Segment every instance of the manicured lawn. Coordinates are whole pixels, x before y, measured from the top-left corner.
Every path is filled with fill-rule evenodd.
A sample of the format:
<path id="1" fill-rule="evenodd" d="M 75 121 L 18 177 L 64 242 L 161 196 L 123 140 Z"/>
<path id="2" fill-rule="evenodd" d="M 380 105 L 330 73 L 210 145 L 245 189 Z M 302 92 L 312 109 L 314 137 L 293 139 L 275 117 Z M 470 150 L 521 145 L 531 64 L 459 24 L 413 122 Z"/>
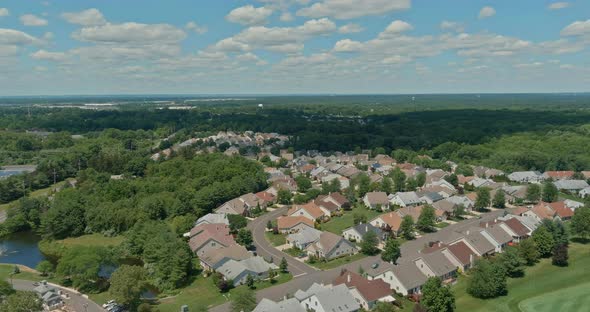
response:
<path id="1" fill-rule="evenodd" d="M 561 192 L 559 194 L 559 199 L 562 200 L 568 199 L 580 202 L 584 202 L 582 201 L 584 200 L 574 195 L 568 194 Z"/>
<path id="2" fill-rule="evenodd" d="M 475 299 L 466 293 L 467 282 L 466 278 L 460 278 L 458 283 L 453 288 L 457 301 L 457 311 L 468 311 L 473 312 L 482 311 L 493 311 L 504 312 L 513 311 L 517 312 L 522 311 L 587 311 L 589 300 L 587 295 L 590 278 L 590 244 L 571 243 L 569 250 L 570 261 L 568 267 L 564 268 L 553 266 L 550 259 L 544 259 L 533 267 L 528 267 L 524 278 L 508 279 L 508 295 L 490 300 Z M 583 306 L 583 309 L 576 309 Z M 567 303 L 568 308 L 564 308 Z M 568 289 L 567 293 L 563 290 Z"/>
<path id="3" fill-rule="evenodd" d="M 118 246 L 124 241 L 124 236 L 106 237 L 100 234 L 92 234 L 88 235 L 84 235 L 79 237 L 73 238 L 68 238 L 57 242 L 62 243 L 66 247 L 79 246 Z"/>
<path id="4" fill-rule="evenodd" d="M 307 263 L 310 265 L 322 270 L 327 270 L 338 267 L 345 264 L 359 260 L 367 256 L 361 253 L 357 253 L 357 254 L 350 256 L 343 257 L 328 261 L 328 262 L 319 261 L 315 263 Z"/>
<path id="5" fill-rule="evenodd" d="M 345 229 L 353 226 L 354 219 L 353 218 L 354 213 L 363 213 L 367 218 L 367 222 L 382 213 L 384 213 L 374 210 L 370 210 L 362 205 L 358 205 L 350 211 L 345 211 L 343 215 L 338 217 L 338 216 L 333 217 L 330 221 L 321 224 L 321 230 L 331 232 L 338 235 L 342 235 L 342 231 Z"/>
<path id="6" fill-rule="evenodd" d="M 40 281 L 48 278 L 44 277 L 43 277 L 38 274 L 30 272 L 27 272 L 21 269 L 21 272 L 12 276 L 13 279 L 20 279 L 25 280 Z M 10 277 L 10 275 L 13 271 L 14 265 L 12 264 L 0 264 L 0 280 L 8 280 Z"/>
<path id="7" fill-rule="evenodd" d="M 223 294 L 219 292 L 218 288 L 213 284 L 212 279 L 199 276 L 193 283 L 185 288 L 181 289 L 179 295 L 165 299 L 161 299 L 158 307 L 161 312 L 176 312 L 180 311 L 180 307 L 185 304 L 189 306 L 189 309 L 194 310 L 198 307 L 205 307 L 209 308 L 218 305 L 222 304 L 228 301 L 237 288 L 232 290 L 228 293 Z M 284 283 L 292 279 L 292 275 L 281 273 L 277 278 L 275 283 L 273 285 L 268 281 L 260 282 L 256 284 L 257 290 Z M 247 286 L 238 286 L 242 288 Z"/>
<path id="8" fill-rule="evenodd" d="M 266 232 L 265 235 L 267 240 L 274 246 L 280 246 L 286 244 L 286 234 L 274 234 L 271 232 Z"/>
<path id="9" fill-rule="evenodd" d="M 450 225 L 449 223 L 445 222 L 438 222 L 440 223 L 436 223 L 435 226 L 437 228 L 441 229 L 446 227 Z"/>

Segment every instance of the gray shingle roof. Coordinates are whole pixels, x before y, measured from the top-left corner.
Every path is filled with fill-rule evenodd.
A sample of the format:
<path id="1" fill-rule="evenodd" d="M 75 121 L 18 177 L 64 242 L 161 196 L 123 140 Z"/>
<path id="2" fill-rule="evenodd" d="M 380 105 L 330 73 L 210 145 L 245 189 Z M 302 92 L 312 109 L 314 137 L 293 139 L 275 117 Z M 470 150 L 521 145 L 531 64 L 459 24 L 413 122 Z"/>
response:
<path id="1" fill-rule="evenodd" d="M 414 262 L 408 262 L 406 263 L 400 264 L 393 267 L 392 272 L 403 286 L 407 289 L 412 289 L 422 285 L 426 282 L 427 276 L 422 273 L 417 267 Z"/>

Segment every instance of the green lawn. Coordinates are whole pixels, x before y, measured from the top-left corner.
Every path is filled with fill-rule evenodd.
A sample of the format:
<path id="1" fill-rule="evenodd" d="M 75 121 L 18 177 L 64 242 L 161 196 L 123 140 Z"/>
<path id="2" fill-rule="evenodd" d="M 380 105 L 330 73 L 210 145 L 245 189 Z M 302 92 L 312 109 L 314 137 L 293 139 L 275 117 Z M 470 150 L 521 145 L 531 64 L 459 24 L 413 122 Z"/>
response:
<path id="1" fill-rule="evenodd" d="M 105 247 L 110 246 L 118 246 L 124 241 L 124 236 L 106 237 L 101 234 L 91 234 L 89 235 L 84 235 L 79 237 L 71 238 L 67 238 L 63 240 L 58 241 L 67 247 L 78 246 L 101 246 Z"/>
<path id="2" fill-rule="evenodd" d="M 161 299 L 158 307 L 161 312 L 176 312 L 180 311 L 180 307 L 185 304 L 189 306 L 189 309 L 196 309 L 196 307 L 205 307 L 209 308 L 218 305 L 222 304 L 229 300 L 237 288 L 230 290 L 230 292 L 225 294 L 220 293 L 216 286 L 213 284 L 212 279 L 199 276 L 193 283 L 185 288 L 181 289 L 179 294 L 173 297 L 166 299 Z M 284 283 L 292 279 L 291 274 L 283 274 L 281 273 L 274 284 L 272 284 L 268 281 L 263 281 L 256 284 L 257 290 L 269 287 L 273 285 Z M 238 286 L 242 288 L 247 286 Z"/>
<path id="3" fill-rule="evenodd" d="M 13 279 L 20 279 L 25 280 L 40 281 L 46 279 L 46 277 L 43 277 L 38 274 L 30 272 L 27 272 L 21 269 L 21 272 L 12 276 Z M 12 264 L 0 264 L 0 280 L 8 280 L 10 277 L 10 275 L 13 271 L 14 265 Z"/>
<path id="4" fill-rule="evenodd" d="M 338 267 L 345 264 L 359 260 L 367 256 L 361 253 L 357 253 L 357 254 L 350 256 L 342 257 L 328 261 L 329 262 L 320 261 L 313 263 L 307 263 L 310 265 L 322 270 L 327 270 Z"/>
<path id="5" fill-rule="evenodd" d="M 342 235 L 342 231 L 347 228 L 352 227 L 354 222 L 353 215 L 356 212 L 365 214 L 368 222 L 375 217 L 383 213 L 375 210 L 370 210 L 363 206 L 365 205 L 358 205 L 350 211 L 345 211 L 342 216 L 334 216 L 330 221 L 321 224 L 321 230 L 331 232 L 338 235 Z"/>
<path id="6" fill-rule="evenodd" d="M 441 229 L 446 227 L 450 225 L 450 223 L 444 222 L 438 222 L 440 223 L 436 223 L 435 226 L 437 228 Z"/>
<path id="7" fill-rule="evenodd" d="M 274 234 L 271 232 L 266 232 L 265 235 L 267 240 L 274 246 L 280 246 L 286 244 L 286 234 Z"/>
<path id="8" fill-rule="evenodd" d="M 564 268 L 553 266 L 550 259 L 544 259 L 535 266 L 527 268 L 525 278 L 509 279 L 508 284 L 508 295 L 490 300 L 475 299 L 466 293 L 466 278 L 460 278 L 458 283 L 453 287 L 457 300 L 457 311 L 468 311 L 472 312 L 483 311 L 514 312 L 551 311 L 588 311 L 587 307 L 590 303 L 587 295 L 590 278 L 590 244 L 571 243 L 569 250 L 570 261 L 568 267 Z M 564 308 L 567 303 L 568 308 Z"/>

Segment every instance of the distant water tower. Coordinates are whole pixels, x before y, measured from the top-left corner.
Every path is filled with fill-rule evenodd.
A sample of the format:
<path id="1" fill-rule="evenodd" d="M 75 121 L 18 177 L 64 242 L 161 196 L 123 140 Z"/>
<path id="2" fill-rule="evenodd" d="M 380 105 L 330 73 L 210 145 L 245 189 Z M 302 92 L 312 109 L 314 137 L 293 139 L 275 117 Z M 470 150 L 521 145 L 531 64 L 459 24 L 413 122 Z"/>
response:
<path id="1" fill-rule="evenodd" d="M 263 108 L 265 106 L 261 103 L 259 104 L 258 105 L 259 108 Z"/>

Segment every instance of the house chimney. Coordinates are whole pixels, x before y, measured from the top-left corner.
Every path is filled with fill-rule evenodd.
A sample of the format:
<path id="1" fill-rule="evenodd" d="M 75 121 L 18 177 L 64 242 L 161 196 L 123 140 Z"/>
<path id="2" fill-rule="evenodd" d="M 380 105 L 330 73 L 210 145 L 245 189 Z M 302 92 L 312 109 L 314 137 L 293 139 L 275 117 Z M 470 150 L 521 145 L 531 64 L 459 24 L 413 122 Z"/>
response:
<path id="1" fill-rule="evenodd" d="M 438 247 L 441 247 L 442 244 L 439 240 L 438 245 Z"/>
<path id="2" fill-rule="evenodd" d="M 470 253 L 469 260 L 470 267 L 472 265 L 474 260 L 473 253 Z"/>
<path id="3" fill-rule="evenodd" d="M 350 273 L 348 274 L 347 275 L 347 283 L 350 283 L 351 281 L 351 277 Z"/>
<path id="4" fill-rule="evenodd" d="M 469 235 L 470 234 L 470 230 L 467 230 L 466 233 L 466 235 Z"/>
<path id="5" fill-rule="evenodd" d="M 368 225 L 365 226 L 365 231 L 368 232 Z"/>

